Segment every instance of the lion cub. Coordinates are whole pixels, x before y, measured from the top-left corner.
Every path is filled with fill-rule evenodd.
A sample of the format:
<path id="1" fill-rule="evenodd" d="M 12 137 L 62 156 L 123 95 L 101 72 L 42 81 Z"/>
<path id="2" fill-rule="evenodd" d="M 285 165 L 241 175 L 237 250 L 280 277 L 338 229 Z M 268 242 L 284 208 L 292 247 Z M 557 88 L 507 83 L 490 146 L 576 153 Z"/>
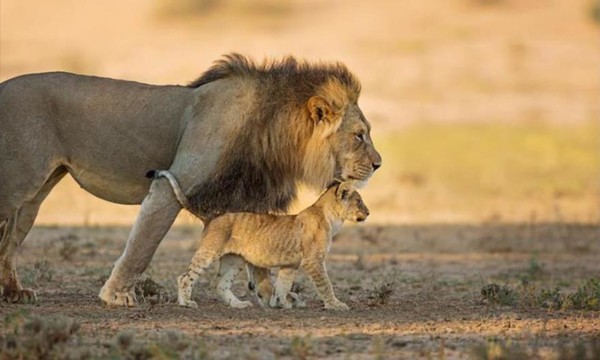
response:
<path id="1" fill-rule="evenodd" d="M 223 299 L 233 307 L 241 308 L 253 305 L 248 301 L 241 301 L 235 297 L 229 288 L 233 277 L 242 270 L 243 266 L 232 266 L 238 256 L 255 266 L 266 268 L 278 267 L 280 268 L 270 303 L 272 307 L 280 306 L 289 309 L 293 304 L 287 299 L 297 270 L 301 266 L 316 285 L 317 291 L 326 309 L 347 310 L 348 306 L 336 298 L 325 268 L 325 257 L 329 250 L 333 236 L 339 231 L 344 221 L 362 222 L 367 218 L 369 212 L 358 192 L 348 183 L 336 183 L 328 188 L 313 205 L 296 215 L 280 215 L 241 213 L 227 213 L 211 221 L 204 230 L 199 248 L 195 254 L 187 271 L 178 277 L 178 303 L 183 306 L 198 307 L 191 299 L 192 286 L 209 265 L 217 259 L 221 259 L 220 275 L 224 266 L 230 268 L 228 283 L 224 283 L 225 277 L 217 280 L 217 290 Z"/>

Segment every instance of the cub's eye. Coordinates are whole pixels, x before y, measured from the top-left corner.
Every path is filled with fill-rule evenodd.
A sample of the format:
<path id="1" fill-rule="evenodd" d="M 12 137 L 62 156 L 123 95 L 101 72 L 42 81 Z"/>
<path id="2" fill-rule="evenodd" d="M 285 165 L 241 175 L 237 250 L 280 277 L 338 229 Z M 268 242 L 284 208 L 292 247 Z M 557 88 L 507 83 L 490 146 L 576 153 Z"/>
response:
<path id="1" fill-rule="evenodd" d="M 355 139 L 360 142 L 365 142 L 365 137 L 364 133 L 357 133 L 359 134 L 355 134 Z"/>

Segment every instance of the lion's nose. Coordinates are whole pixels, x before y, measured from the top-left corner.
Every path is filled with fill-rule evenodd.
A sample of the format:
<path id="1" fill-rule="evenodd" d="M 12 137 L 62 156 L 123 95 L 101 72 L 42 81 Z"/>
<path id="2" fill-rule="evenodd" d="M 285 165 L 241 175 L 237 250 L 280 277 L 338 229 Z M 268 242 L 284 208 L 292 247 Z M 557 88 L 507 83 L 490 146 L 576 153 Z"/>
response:
<path id="1" fill-rule="evenodd" d="M 376 169 L 380 168 L 381 164 L 381 162 L 376 162 L 378 163 L 374 163 L 372 164 L 373 170 L 373 171 L 378 170 Z"/>

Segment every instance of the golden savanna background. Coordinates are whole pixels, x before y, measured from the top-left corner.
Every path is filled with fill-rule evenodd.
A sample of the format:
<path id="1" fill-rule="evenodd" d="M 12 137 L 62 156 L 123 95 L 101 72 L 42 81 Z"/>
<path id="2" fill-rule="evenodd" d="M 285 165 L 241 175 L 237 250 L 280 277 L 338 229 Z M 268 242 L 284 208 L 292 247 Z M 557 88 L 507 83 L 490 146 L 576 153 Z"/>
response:
<path id="1" fill-rule="evenodd" d="M 68 316 L 67 320 L 44 320 L 42 328 L 80 323 L 68 343 L 48 343 L 41 347 L 61 354 L 134 357 L 237 358 L 599 358 L 600 351 L 600 2 L 593 0 L 288 0 L 103 0 L 0 0 L 0 82 L 25 73 L 60 70 L 158 84 L 188 84 L 225 53 L 238 52 L 258 59 L 291 55 L 313 61 L 342 61 L 364 85 L 359 104 L 372 125 L 372 136 L 384 163 L 361 193 L 372 213 L 365 225 L 345 227 L 333 244 L 328 267 L 336 293 L 353 308 L 349 314 L 323 312 L 307 277 L 299 277 L 309 308 L 287 311 L 252 309 L 234 310 L 221 303 L 204 278 L 197 287 L 198 312 L 173 305 L 176 275 L 183 271 L 200 236 L 201 223 L 183 212 L 158 251 L 138 291 L 143 305 L 135 309 L 103 309 L 96 295 L 121 251 L 139 207 L 110 204 L 84 192 L 69 176 L 62 181 L 43 204 L 35 227 L 19 253 L 19 268 L 25 284 L 37 290 L 39 306 L 0 303 L 0 313 L 9 314 L 0 330 L 0 355 L 9 333 L 23 331 L 33 315 Z M 310 204 L 316 195 L 304 191 L 295 210 Z M 245 291 L 241 280 L 236 291 Z"/>
<path id="2" fill-rule="evenodd" d="M 60 70 L 160 84 L 185 84 L 196 78 L 219 56 L 234 50 L 258 59 L 291 54 L 311 60 L 343 61 L 364 83 L 360 104 L 373 126 L 373 137 L 384 158 L 384 165 L 363 193 L 373 209 L 371 223 L 517 221 L 541 220 L 590 222 L 599 219 L 600 133 L 597 120 L 600 109 L 600 82 L 599 11 L 590 0 L 536 0 L 368 1 L 183 0 L 81 1 L 55 1 L 5 0 L 1 1 L 0 81 L 25 73 Z M 138 209 L 108 204 L 81 191 L 72 181 L 64 181 L 43 205 L 39 220 L 40 224 L 131 224 Z"/>

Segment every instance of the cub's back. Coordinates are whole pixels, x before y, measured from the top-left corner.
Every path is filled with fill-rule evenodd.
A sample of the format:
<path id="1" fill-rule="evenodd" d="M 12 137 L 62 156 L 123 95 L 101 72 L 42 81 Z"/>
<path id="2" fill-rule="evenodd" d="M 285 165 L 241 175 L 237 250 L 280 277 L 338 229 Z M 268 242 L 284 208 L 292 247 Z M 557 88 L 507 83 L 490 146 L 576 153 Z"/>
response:
<path id="1" fill-rule="evenodd" d="M 294 222 L 296 215 L 279 215 L 247 213 L 227 213 L 213 220 L 208 226 L 214 230 L 227 231 L 229 236 L 228 242 L 232 245 L 235 244 L 242 247 L 251 246 L 259 250 L 269 251 L 274 243 L 279 244 L 285 243 L 290 246 L 290 242 L 300 238 L 302 231 L 301 227 Z"/>
<path id="2" fill-rule="evenodd" d="M 244 213 L 233 213 L 232 216 L 233 223 L 232 230 L 232 236 L 252 237 L 256 240 L 263 238 L 274 238 L 284 234 L 285 238 L 290 236 L 294 229 L 294 220 L 295 216 L 283 215 Z"/>

